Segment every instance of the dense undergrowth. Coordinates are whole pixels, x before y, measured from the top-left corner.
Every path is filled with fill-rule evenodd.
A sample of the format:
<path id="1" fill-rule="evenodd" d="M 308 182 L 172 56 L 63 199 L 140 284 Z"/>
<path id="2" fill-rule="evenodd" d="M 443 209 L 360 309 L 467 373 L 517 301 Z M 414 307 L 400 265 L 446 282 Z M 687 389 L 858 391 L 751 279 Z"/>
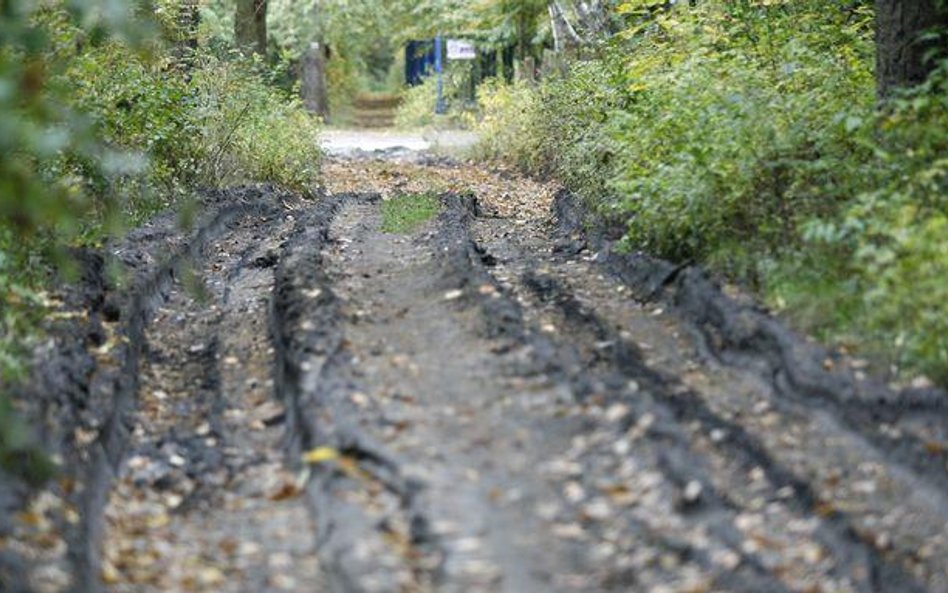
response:
<path id="1" fill-rule="evenodd" d="M 397 127 L 409 129 L 420 128 L 469 128 L 474 124 L 477 105 L 469 99 L 471 91 L 470 74 L 468 70 L 463 64 L 459 67 L 455 62 L 445 68 L 442 92 L 444 107 L 444 114 L 436 114 L 435 109 L 437 102 L 437 77 L 433 75 L 428 77 L 420 84 L 406 88 L 402 92 L 403 100 L 396 113 L 395 123 Z"/>
<path id="2" fill-rule="evenodd" d="M 68 249 L 83 245 L 95 245 L 157 211 L 172 208 L 186 212 L 195 188 L 265 180 L 305 192 L 315 183 L 319 165 L 318 126 L 297 101 L 273 85 L 263 65 L 222 45 L 189 47 L 179 26 L 178 2 L 164 0 L 123 3 L 84 0 L 46 3 L 6 2 L 0 15 L 0 318 L 0 387 L 23 373 L 26 354 L 36 343 L 41 319 L 51 303 L 46 291 L 53 276 L 69 268 Z M 19 438 L 8 405 L 0 400 L 0 464 Z"/>
<path id="3" fill-rule="evenodd" d="M 626 227 L 625 245 L 683 262 L 695 261 L 744 283 L 816 336 L 857 349 L 895 371 L 921 372 L 948 385 L 948 152 L 948 63 L 936 71 L 925 85 L 899 94 L 883 109 L 877 109 L 873 73 L 872 11 L 865 3 L 796 2 L 706 2 L 660 10 L 648 2 L 626 2 L 628 30 L 571 67 L 569 74 L 539 84 L 492 85 L 481 88 L 481 156 L 510 159 L 529 171 L 555 175 L 585 199 L 602 217 Z"/>

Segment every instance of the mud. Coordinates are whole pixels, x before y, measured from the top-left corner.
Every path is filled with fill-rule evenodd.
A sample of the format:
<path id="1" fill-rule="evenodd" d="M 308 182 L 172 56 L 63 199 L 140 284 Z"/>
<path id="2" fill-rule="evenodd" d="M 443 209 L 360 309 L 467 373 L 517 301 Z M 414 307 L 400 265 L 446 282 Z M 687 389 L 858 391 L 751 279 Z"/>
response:
<path id="1" fill-rule="evenodd" d="M 181 232 L 173 215 L 160 216 L 101 253 L 80 253 L 76 259 L 81 271 L 79 281 L 65 285 L 55 299 L 62 303 L 48 330 L 50 340 L 37 354 L 32 381 L 16 387 L 13 396 L 26 422 L 35 428 L 50 457 L 60 466 L 59 477 L 40 491 L 17 487 L 20 495 L 13 506 L 20 517 L 4 535 L 3 553 L 11 570 L 0 575 L 0 581 L 14 590 L 59 591 L 101 591 L 101 565 L 102 515 L 112 476 L 118 472 L 129 438 L 129 419 L 137 404 L 139 369 L 148 317 L 175 281 L 183 276 L 193 261 L 200 260 L 209 243 L 228 231 L 228 225 L 241 217 L 272 211 L 291 196 L 270 188 L 244 188 L 223 194 L 211 192 L 201 196 L 202 214 L 191 232 Z M 123 284 L 116 286 L 105 262 L 117 262 Z M 16 483 L 4 479 L 4 489 Z"/>
<path id="2" fill-rule="evenodd" d="M 172 216 L 159 217 L 108 251 L 127 271 L 123 285 L 108 283 L 106 256 L 85 254 L 83 279 L 61 294 L 65 315 L 41 355 L 46 373 L 19 397 L 64 467 L 62 478 L 40 490 L 4 481 L 0 503 L 16 517 L 0 524 L 0 582 L 10 591 L 121 591 L 562 592 L 575 591 L 948 593 L 948 478 L 944 394 L 894 390 L 861 374 L 851 361 L 798 337 L 753 304 L 726 295 L 698 269 L 614 251 L 609 232 L 589 225 L 583 210 L 566 192 L 556 196 L 509 173 L 467 172 L 466 165 L 412 154 L 410 161 L 335 161 L 329 169 L 341 188 L 379 183 L 378 192 L 330 191 L 309 202 L 265 187 L 206 195 L 200 220 L 193 232 L 178 232 Z M 442 192 L 440 213 L 408 236 L 382 232 L 381 199 L 425 188 Z M 478 182 L 469 192 L 456 187 L 466 175 Z"/>

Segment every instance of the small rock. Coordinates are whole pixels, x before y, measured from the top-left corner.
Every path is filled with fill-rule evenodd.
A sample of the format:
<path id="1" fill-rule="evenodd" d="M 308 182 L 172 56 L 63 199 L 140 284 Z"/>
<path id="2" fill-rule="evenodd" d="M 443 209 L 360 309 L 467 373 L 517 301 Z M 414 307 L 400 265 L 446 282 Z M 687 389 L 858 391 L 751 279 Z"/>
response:
<path id="1" fill-rule="evenodd" d="M 608 422 L 618 422 L 630 414 L 630 408 L 624 404 L 618 403 L 612 405 L 606 410 L 605 417 Z"/>
<path id="2" fill-rule="evenodd" d="M 569 481 L 564 487 L 564 494 L 568 501 L 575 503 L 581 502 L 585 497 L 585 492 L 581 485 L 576 481 Z"/>
<path id="3" fill-rule="evenodd" d="M 700 499 L 703 492 L 703 486 L 698 480 L 693 480 L 688 482 L 683 491 L 683 500 L 689 504 L 696 504 Z"/>

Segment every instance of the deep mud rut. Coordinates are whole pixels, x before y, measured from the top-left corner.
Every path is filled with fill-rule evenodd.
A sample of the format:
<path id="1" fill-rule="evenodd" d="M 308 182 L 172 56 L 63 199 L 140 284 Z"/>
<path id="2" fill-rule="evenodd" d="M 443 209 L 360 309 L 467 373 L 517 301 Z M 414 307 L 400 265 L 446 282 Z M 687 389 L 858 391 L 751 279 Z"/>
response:
<path id="1" fill-rule="evenodd" d="M 622 280 L 638 272 L 620 265 L 569 221 L 569 201 L 552 188 L 506 173 L 422 158 L 405 161 L 331 161 L 326 170 L 327 193 L 314 202 L 250 212 L 231 220 L 147 310 L 135 401 L 125 419 L 129 429 L 111 485 L 102 497 L 101 525 L 87 530 L 97 552 L 78 559 L 81 570 L 96 572 L 82 587 L 112 591 L 570 592 L 574 591 L 876 593 L 948 592 L 948 473 L 944 453 L 948 415 L 938 403 L 859 402 L 787 386 L 783 375 L 745 351 L 737 357 L 716 334 L 686 315 L 686 304 L 655 297 Z M 426 190 L 442 192 L 440 214 L 408 235 L 383 232 L 381 202 L 394 195 Z M 37 590 L 65 590 L 47 583 Z"/>
<path id="2" fill-rule="evenodd" d="M 294 496 L 294 477 L 285 470 L 282 425 L 285 415 L 273 389 L 274 349 L 268 337 L 269 304 L 278 249 L 292 227 L 293 214 L 248 217 L 231 226 L 230 233 L 210 247 L 202 269 L 184 277 L 192 282 L 177 284 L 149 322 L 146 353 L 142 363 L 138 407 L 124 465 L 113 487 L 105 512 L 103 576 L 112 591 L 285 591 L 320 583 L 314 543 L 306 509 Z"/>

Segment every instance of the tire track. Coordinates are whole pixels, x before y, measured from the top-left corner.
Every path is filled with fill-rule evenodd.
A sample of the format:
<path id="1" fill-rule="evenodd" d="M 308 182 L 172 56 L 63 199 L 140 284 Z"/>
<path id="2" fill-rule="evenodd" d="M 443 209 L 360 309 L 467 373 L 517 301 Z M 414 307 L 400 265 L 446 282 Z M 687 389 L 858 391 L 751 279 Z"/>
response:
<path id="1" fill-rule="evenodd" d="M 227 225 L 230 232 L 208 245 L 208 260 L 200 268 L 200 289 L 171 285 L 167 299 L 145 332 L 150 346 L 142 367 L 141 389 L 129 444 L 131 450 L 112 490 L 106 516 L 103 576 L 110 591 L 281 591 L 318 586 L 321 580 L 309 531 L 298 529 L 308 521 L 305 508 L 286 494 L 294 478 L 283 469 L 281 412 L 273 400 L 272 353 L 267 336 L 267 307 L 273 282 L 272 265 L 248 265 L 275 249 L 292 224 L 292 214 L 244 216 Z"/>
<path id="2" fill-rule="evenodd" d="M 711 395 L 699 394 L 670 376 L 651 369 L 629 333 L 591 311 L 595 305 L 611 312 L 594 290 L 580 303 L 555 275 L 582 283 L 587 265 L 574 256 L 536 257 L 542 248 L 511 248 L 510 241 L 498 241 L 491 246 L 503 254 L 490 256 L 505 261 L 497 269 L 506 284 L 530 310 L 546 301 L 556 310 L 554 323 L 572 344 L 594 344 L 579 349 L 586 368 L 578 372 L 572 371 L 576 391 L 582 398 L 599 397 L 611 391 L 610 400 L 626 404 L 636 411 L 631 418 L 649 418 L 649 432 L 655 417 L 680 428 L 660 429 L 651 438 L 668 440 L 674 454 L 665 453 L 657 458 L 665 478 L 677 483 L 682 493 L 694 479 L 694 468 L 704 465 L 703 476 L 692 485 L 693 490 L 702 493 L 702 509 L 708 503 L 725 508 L 731 516 L 718 529 L 722 541 L 736 542 L 730 524 L 749 526 L 750 518 L 745 516 L 746 504 L 756 502 L 752 496 L 738 496 L 741 503 L 721 494 L 721 488 L 755 476 L 771 493 L 771 500 L 787 506 L 791 517 L 818 519 L 817 545 L 801 543 L 812 557 L 830 555 L 835 566 L 828 566 L 830 580 L 850 581 L 857 591 L 944 591 L 944 572 L 935 560 L 942 540 L 937 504 L 930 506 L 931 499 L 909 490 L 913 511 L 929 518 L 928 528 L 921 529 L 916 520 L 900 528 L 902 541 L 895 556 L 887 535 L 870 526 L 889 509 L 884 506 L 853 516 L 833 506 L 810 485 L 811 474 L 804 479 L 777 464 L 766 447 L 742 426 L 746 420 L 726 419 L 704 402 Z M 595 374 L 611 372 L 634 382 L 635 393 L 622 393 L 622 380 L 595 379 Z M 917 558 L 909 536 L 925 537 L 926 558 Z M 493 242 L 490 226 L 480 222 L 479 234 Z M 711 477 L 729 470 L 731 479 L 720 479 L 717 491 Z M 549 318 L 531 311 L 529 317 L 539 324 L 549 323 Z M 520 270 L 521 278 L 510 283 L 511 269 Z M 592 278 L 587 286 L 605 283 L 603 279 Z M 755 564 L 754 558 L 743 555 L 742 563 Z M 524 246 L 532 245 L 532 237 L 522 239 Z M 625 432 L 636 432 L 635 426 L 623 426 Z M 908 487 L 919 484 L 908 477 Z M 845 434 L 845 428 L 828 428 Z M 688 450 L 697 447 L 699 457 Z M 722 450 L 708 458 L 710 450 Z M 819 456 L 810 459 L 819 466 Z M 779 532 L 781 524 L 770 525 Z"/>
<path id="3" fill-rule="evenodd" d="M 822 525 L 820 537 L 824 545 L 833 550 L 839 562 L 839 570 L 833 570 L 834 577 L 841 579 L 862 574 L 863 578 L 856 581 L 856 590 L 868 592 L 922 592 L 927 590 L 913 579 L 904 569 L 887 559 L 857 532 L 850 517 L 835 509 L 821 509 L 822 502 L 809 484 L 781 466 L 766 452 L 766 448 L 737 423 L 723 419 L 710 409 L 700 396 L 647 366 L 639 349 L 624 339 L 598 316 L 582 305 L 553 278 L 528 272 L 524 280 L 526 286 L 541 298 L 554 304 L 574 331 L 591 333 L 598 341 L 611 343 L 605 362 L 627 378 L 636 381 L 642 391 L 655 398 L 655 409 L 646 405 L 636 416 L 640 419 L 646 414 L 671 419 L 680 426 L 697 421 L 705 434 L 724 434 L 715 443 L 723 455 L 739 460 L 746 473 L 758 467 L 762 470 L 771 489 L 787 493 L 783 500 L 791 510 L 800 515 L 819 517 Z M 651 425 L 652 437 L 663 442 L 675 452 L 665 451 L 660 460 L 667 476 L 684 489 L 689 480 L 699 479 L 704 505 L 721 507 L 732 514 L 726 523 L 734 523 L 741 508 L 714 487 L 706 473 L 694 470 L 705 464 L 691 452 L 691 439 L 682 428 Z M 734 541 L 734 535 L 724 533 L 721 539 Z M 642 406 L 639 399 L 633 406 Z M 759 568 L 760 563 L 750 559 Z"/>
<path id="4" fill-rule="evenodd" d="M 645 302 L 662 302 L 674 307 L 677 316 L 688 321 L 702 337 L 706 350 L 731 367 L 759 373 L 780 396 L 799 405 L 823 407 L 844 428 L 861 435 L 893 463 L 912 471 L 918 480 L 929 483 L 937 491 L 948 493 L 948 396 L 936 389 L 892 389 L 866 374 L 852 363 L 794 335 L 778 320 L 752 306 L 739 303 L 727 296 L 697 266 L 677 265 L 639 253 L 617 254 L 604 229 L 594 228 L 589 234 L 585 230 L 585 212 L 572 194 L 561 190 L 552 205 L 557 225 L 554 233 L 556 248 L 560 253 L 578 253 L 589 244 L 599 251 L 597 259 L 607 271 L 631 288 Z M 948 496 L 941 508 L 948 518 Z"/>
<path id="5" fill-rule="evenodd" d="M 66 532 L 70 568 L 69 587 L 74 590 L 92 592 L 103 591 L 100 550 L 104 508 L 106 504 L 110 482 L 123 458 L 129 437 L 125 419 L 136 411 L 139 385 L 138 369 L 142 358 L 148 319 L 169 289 L 175 277 L 179 277 L 191 262 L 200 261 L 209 245 L 228 230 L 229 225 L 245 216 L 264 215 L 274 211 L 274 205 L 258 192 L 252 190 L 225 197 L 211 194 L 207 213 L 194 232 L 178 246 L 172 245 L 170 255 L 162 263 L 132 268 L 135 278 L 129 291 L 118 297 L 122 323 L 121 333 L 124 345 L 117 348 L 114 358 L 120 369 L 108 390 L 108 404 L 103 404 L 104 416 L 92 442 L 85 445 L 79 443 L 74 455 L 78 458 L 75 493 L 79 520 L 74 529 Z M 138 247 L 130 241 L 121 251 L 135 251 Z M 139 262 L 151 259 L 138 257 Z M 230 204 L 221 203 L 229 197 Z"/>
<path id="6" fill-rule="evenodd" d="M 272 312 L 272 324 L 277 346 L 277 387 L 287 405 L 291 454 L 298 459 L 304 451 L 321 450 L 330 452 L 334 459 L 306 467 L 305 497 L 315 522 L 319 553 L 332 592 L 427 591 L 437 569 L 439 551 L 418 496 L 420 484 L 403 475 L 400 462 L 357 426 L 358 410 L 348 398 L 354 390 L 348 377 L 352 358 L 347 351 L 342 304 L 325 269 L 324 250 L 330 245 L 330 228 L 338 213 L 351 202 L 378 202 L 377 196 L 331 196 L 305 219 L 287 245 L 277 272 L 277 287 Z"/>

